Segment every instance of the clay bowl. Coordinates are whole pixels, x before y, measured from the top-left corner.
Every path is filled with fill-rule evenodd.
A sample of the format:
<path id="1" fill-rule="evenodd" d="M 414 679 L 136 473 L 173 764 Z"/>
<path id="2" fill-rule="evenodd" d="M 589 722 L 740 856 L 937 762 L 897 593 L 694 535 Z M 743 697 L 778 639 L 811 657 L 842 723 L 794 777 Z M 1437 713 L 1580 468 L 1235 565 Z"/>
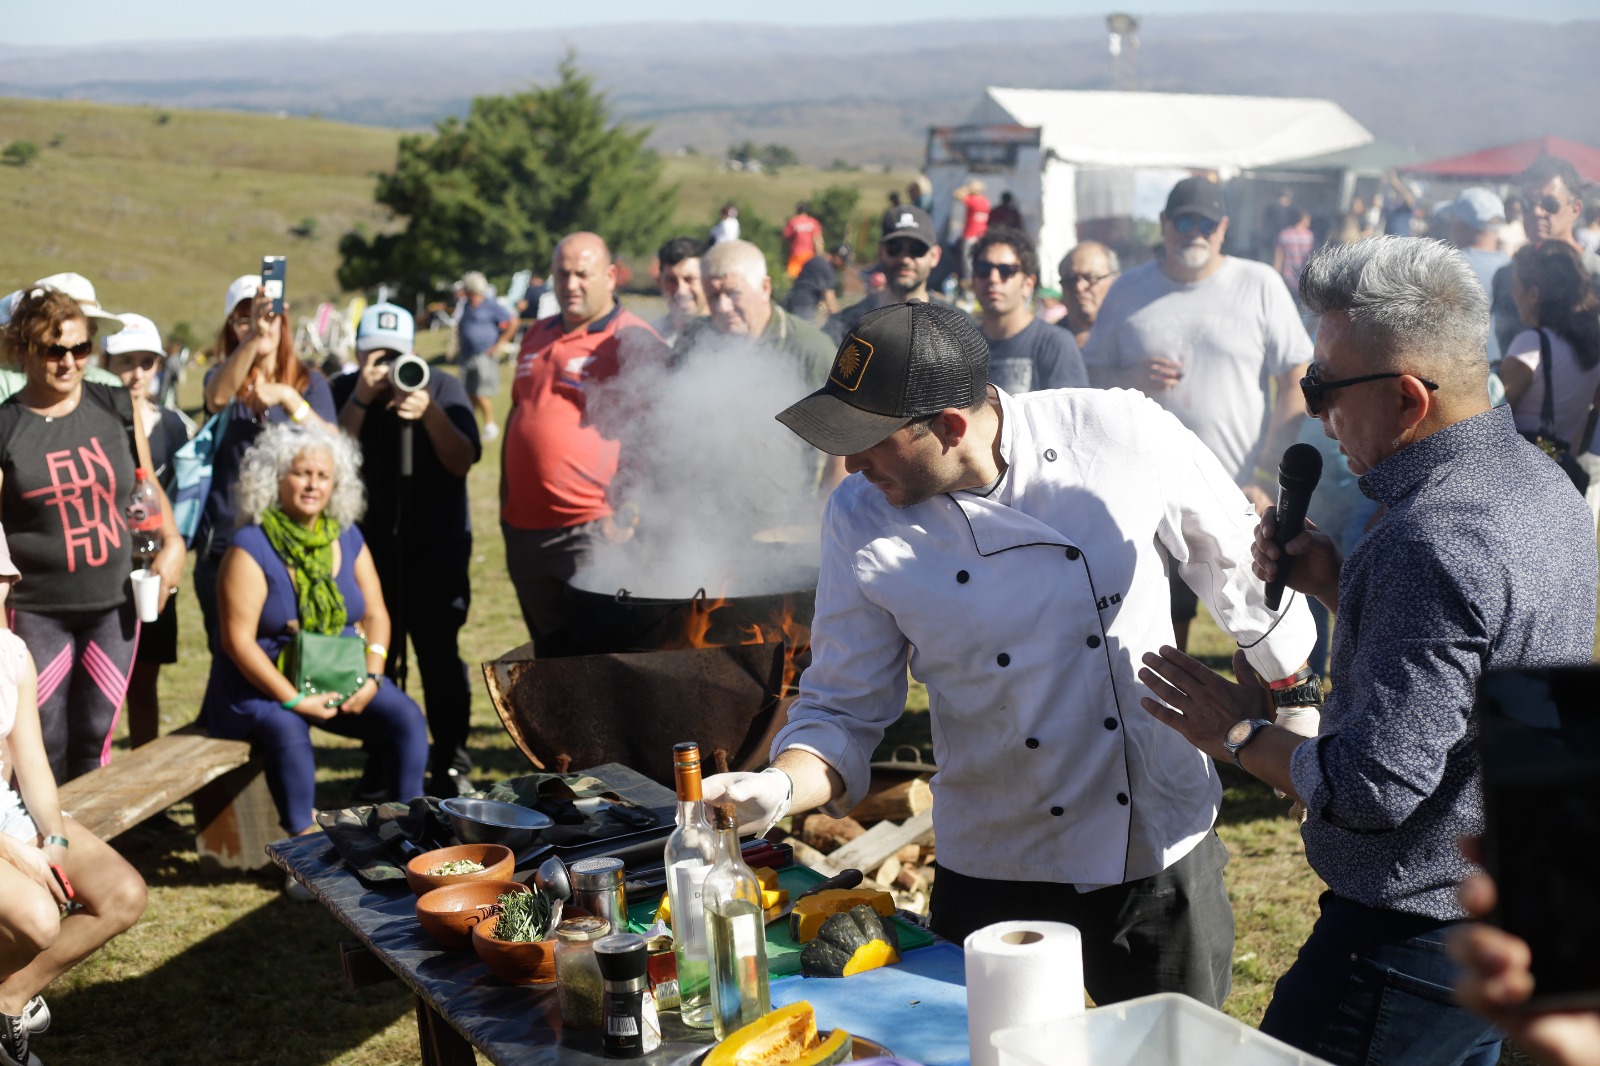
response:
<path id="1" fill-rule="evenodd" d="M 497 898 L 504 893 L 529 891 L 528 886 L 512 881 L 495 881 L 473 880 L 444 886 L 425 893 L 416 901 L 416 914 L 422 928 L 446 950 L 470 949 L 472 928 L 483 920 L 498 913 Z"/>
<path id="2" fill-rule="evenodd" d="M 514 872 L 514 858 L 510 849 L 502 845 L 492 844 L 466 844 L 434 850 L 414 857 L 406 864 L 405 871 L 407 881 L 415 895 L 420 896 L 432 890 L 453 884 L 474 881 L 510 881 Z M 479 862 L 485 869 L 473 873 L 434 875 L 427 872 L 445 863 L 463 859 Z"/>
<path id="3" fill-rule="evenodd" d="M 471 928 L 471 943 L 479 957 L 499 979 L 512 984 L 537 984 L 554 982 L 556 978 L 554 956 L 556 941 L 552 939 L 538 942 L 501 942 L 492 936 L 500 915 L 496 914 L 485 918 Z"/>

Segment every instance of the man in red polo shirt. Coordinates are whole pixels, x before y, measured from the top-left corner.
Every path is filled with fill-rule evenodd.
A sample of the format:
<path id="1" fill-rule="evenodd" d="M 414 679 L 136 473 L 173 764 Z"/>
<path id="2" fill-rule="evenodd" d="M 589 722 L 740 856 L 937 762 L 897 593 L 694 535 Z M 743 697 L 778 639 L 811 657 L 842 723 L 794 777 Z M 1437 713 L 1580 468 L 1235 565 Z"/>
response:
<path id="1" fill-rule="evenodd" d="M 564 590 L 595 537 L 602 535 L 612 513 L 605 494 L 618 466 L 619 444 L 586 421 L 586 397 L 591 387 L 616 375 L 623 364 L 637 359 L 666 360 L 667 350 L 653 328 L 615 301 L 617 274 L 606 243 L 596 234 L 579 231 L 560 240 L 553 255 L 551 281 L 561 313 L 536 323 L 524 336 L 516 368 L 511 409 L 505 428 L 500 492 L 507 567 L 538 656 L 559 653 L 565 625 Z"/>

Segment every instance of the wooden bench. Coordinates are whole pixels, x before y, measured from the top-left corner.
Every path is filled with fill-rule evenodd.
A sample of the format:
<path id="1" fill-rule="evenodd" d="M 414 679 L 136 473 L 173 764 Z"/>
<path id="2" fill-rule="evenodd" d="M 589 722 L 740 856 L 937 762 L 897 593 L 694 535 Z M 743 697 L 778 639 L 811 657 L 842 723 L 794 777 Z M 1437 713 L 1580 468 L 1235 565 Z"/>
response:
<path id="1" fill-rule="evenodd" d="M 198 854 L 203 869 L 255 869 L 271 864 L 265 845 L 283 837 L 261 764 L 251 760 L 249 742 L 212 738 L 192 725 L 172 732 L 131 751 L 118 753 L 112 763 L 68 782 L 59 789 L 62 810 L 107 841 L 180 801 L 193 797 Z"/>

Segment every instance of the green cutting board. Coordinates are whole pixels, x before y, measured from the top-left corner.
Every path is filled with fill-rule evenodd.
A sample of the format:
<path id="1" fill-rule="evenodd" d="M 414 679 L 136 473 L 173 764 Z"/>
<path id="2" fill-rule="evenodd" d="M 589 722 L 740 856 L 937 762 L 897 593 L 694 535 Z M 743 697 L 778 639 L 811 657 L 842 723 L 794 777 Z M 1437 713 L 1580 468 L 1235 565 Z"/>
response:
<path id="1" fill-rule="evenodd" d="M 801 947 L 791 936 L 789 919 L 785 919 L 766 926 L 766 947 L 769 973 L 773 978 L 799 973 Z M 790 894 L 791 899 L 826 879 L 824 875 L 803 865 L 793 864 L 777 871 L 779 885 Z M 895 924 L 902 953 L 934 943 L 933 935 L 918 927 L 897 917 L 890 920 Z M 658 900 L 646 900 L 629 906 L 630 930 L 642 933 L 651 925 L 658 905 Z"/>

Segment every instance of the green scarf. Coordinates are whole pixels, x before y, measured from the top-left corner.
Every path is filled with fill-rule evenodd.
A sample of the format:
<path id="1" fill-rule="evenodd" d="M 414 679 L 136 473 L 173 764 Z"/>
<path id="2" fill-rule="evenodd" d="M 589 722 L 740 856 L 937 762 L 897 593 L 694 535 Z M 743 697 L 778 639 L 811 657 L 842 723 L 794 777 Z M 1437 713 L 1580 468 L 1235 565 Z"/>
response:
<path id="1" fill-rule="evenodd" d="M 335 636 L 341 634 L 347 622 L 346 604 L 333 576 L 334 545 L 341 533 L 340 524 L 320 514 L 309 529 L 295 522 L 279 507 L 275 505 L 262 514 L 260 524 L 271 545 L 289 569 L 295 587 L 299 620 L 303 631 Z"/>

